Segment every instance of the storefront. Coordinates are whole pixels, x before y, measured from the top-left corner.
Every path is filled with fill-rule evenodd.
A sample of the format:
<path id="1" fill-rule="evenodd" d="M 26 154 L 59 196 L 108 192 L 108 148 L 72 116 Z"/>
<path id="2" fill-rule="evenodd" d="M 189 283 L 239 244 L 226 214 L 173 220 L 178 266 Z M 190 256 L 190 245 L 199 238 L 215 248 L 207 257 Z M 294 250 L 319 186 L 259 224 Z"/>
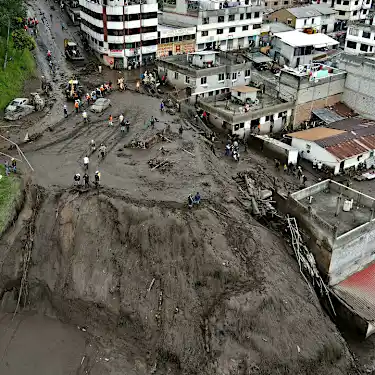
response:
<path id="1" fill-rule="evenodd" d="M 168 26 L 162 25 L 158 25 L 159 41 L 157 51 L 157 57 L 164 57 L 172 55 L 190 53 L 195 51 L 195 41 L 196 29 L 195 27 L 183 28 L 175 28 Z"/>

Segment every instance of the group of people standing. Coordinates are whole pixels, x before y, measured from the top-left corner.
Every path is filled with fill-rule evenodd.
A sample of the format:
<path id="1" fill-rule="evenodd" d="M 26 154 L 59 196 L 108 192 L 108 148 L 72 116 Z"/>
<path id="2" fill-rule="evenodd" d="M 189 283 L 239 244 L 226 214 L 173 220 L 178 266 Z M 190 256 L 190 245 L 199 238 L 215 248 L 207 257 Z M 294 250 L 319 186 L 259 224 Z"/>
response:
<path id="1" fill-rule="evenodd" d="M 13 158 L 12 157 L 10 165 L 9 162 L 6 160 L 4 164 L 6 176 L 9 176 L 11 172 L 16 173 L 17 171 L 17 163 L 15 159 Z"/>

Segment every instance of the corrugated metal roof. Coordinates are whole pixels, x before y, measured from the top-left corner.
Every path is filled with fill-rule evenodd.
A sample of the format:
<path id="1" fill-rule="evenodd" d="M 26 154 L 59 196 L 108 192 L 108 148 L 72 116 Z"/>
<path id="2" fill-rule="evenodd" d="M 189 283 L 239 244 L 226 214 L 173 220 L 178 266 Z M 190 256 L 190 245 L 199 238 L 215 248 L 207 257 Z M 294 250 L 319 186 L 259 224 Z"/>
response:
<path id="1" fill-rule="evenodd" d="M 336 122 L 340 122 L 338 121 L 345 119 L 339 115 L 335 112 L 327 108 L 324 108 L 320 109 L 315 109 L 311 112 L 327 124 L 333 123 Z M 332 128 L 337 129 L 336 127 L 332 127 Z M 340 130 L 344 130 L 345 129 L 338 129 Z"/>
<path id="2" fill-rule="evenodd" d="M 321 15 L 321 12 L 314 8 L 310 6 L 303 6 L 305 7 L 300 7 L 290 8 L 286 10 L 288 11 L 297 18 L 303 18 L 316 17 Z"/>
<path id="3" fill-rule="evenodd" d="M 341 130 L 346 130 L 348 131 L 360 128 L 363 121 L 363 119 L 359 118 L 346 118 L 339 121 L 334 122 L 329 124 L 328 127 Z"/>
<path id="4" fill-rule="evenodd" d="M 339 102 L 330 107 L 330 108 L 334 110 L 335 112 L 344 117 L 353 117 L 359 115 L 356 113 L 349 107 L 345 104 L 341 102 Z"/>
<path id="5" fill-rule="evenodd" d="M 287 136 L 300 139 L 314 141 L 322 140 L 326 138 L 330 138 L 333 136 L 338 135 L 346 132 L 342 130 L 332 129 L 324 127 L 316 127 L 309 129 L 305 130 L 287 134 Z"/>
<path id="6" fill-rule="evenodd" d="M 362 154 L 368 151 L 368 149 L 357 142 L 357 140 L 350 140 L 352 141 L 342 142 L 342 143 L 331 146 L 325 147 L 325 149 L 333 155 L 339 160 L 343 160 L 354 156 Z"/>
<path id="7" fill-rule="evenodd" d="M 317 5 L 311 5 L 311 7 L 317 10 L 323 15 L 325 15 L 336 14 L 337 12 L 336 10 L 327 6 Z"/>
<path id="8" fill-rule="evenodd" d="M 375 262 L 366 268 L 352 275 L 332 288 L 335 294 L 341 299 L 357 314 L 368 322 L 375 323 Z"/>

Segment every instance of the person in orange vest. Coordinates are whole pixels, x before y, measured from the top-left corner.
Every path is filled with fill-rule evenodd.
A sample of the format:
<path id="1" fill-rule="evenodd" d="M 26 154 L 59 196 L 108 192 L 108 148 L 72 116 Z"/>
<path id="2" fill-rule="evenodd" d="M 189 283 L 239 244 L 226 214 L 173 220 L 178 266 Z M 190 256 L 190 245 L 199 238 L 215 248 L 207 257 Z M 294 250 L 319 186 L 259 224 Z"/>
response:
<path id="1" fill-rule="evenodd" d="M 105 90 L 103 85 L 101 85 L 100 90 L 102 98 L 104 96 L 104 92 Z"/>
<path id="2" fill-rule="evenodd" d="M 76 100 L 74 105 L 76 113 L 80 112 L 79 111 L 79 105 L 78 100 Z"/>
<path id="3" fill-rule="evenodd" d="M 113 118 L 111 114 L 109 116 L 108 126 L 113 126 Z"/>
<path id="4" fill-rule="evenodd" d="M 258 127 L 258 135 L 260 133 L 261 127 L 259 122 Z"/>
<path id="5" fill-rule="evenodd" d="M 86 94 L 86 98 L 87 106 L 91 105 L 90 104 L 91 98 L 89 93 Z"/>

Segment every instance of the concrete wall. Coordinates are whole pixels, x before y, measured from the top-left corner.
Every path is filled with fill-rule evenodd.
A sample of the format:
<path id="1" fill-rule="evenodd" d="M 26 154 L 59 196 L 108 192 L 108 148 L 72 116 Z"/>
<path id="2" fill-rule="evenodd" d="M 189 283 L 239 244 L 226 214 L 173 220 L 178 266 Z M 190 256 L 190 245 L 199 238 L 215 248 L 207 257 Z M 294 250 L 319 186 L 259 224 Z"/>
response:
<path id="1" fill-rule="evenodd" d="M 317 16 L 315 17 L 301 18 L 296 20 L 296 22 L 295 29 L 301 31 L 305 28 L 311 27 L 319 31 L 320 33 L 321 27 L 321 16 Z"/>
<path id="2" fill-rule="evenodd" d="M 334 285 L 345 279 L 351 275 L 361 270 L 375 260 L 375 220 L 374 220 L 361 226 L 337 238 L 336 242 L 332 251 L 332 257 L 329 272 L 330 278 L 329 285 Z"/>
<path id="3" fill-rule="evenodd" d="M 296 22 L 296 17 L 290 13 L 287 9 L 281 9 L 274 12 L 267 16 L 267 18 L 268 20 L 277 21 L 287 24 L 290 26 L 294 28 L 295 28 Z M 288 19 L 291 19 L 291 22 L 288 24 Z M 272 8 L 272 4 L 271 2 L 271 6 Z"/>
<path id="4" fill-rule="evenodd" d="M 301 140 L 303 139 L 292 138 L 292 147 L 294 147 L 300 151 L 300 156 L 305 159 L 312 161 L 315 159 L 321 162 L 334 170 L 339 168 L 339 163 L 334 156 L 327 151 L 322 147 L 316 144 L 315 142 L 311 141 Z"/>
<path id="5" fill-rule="evenodd" d="M 375 89 L 374 91 L 375 83 L 375 62 L 364 58 L 354 56 L 350 57 L 343 57 L 339 62 L 339 68 L 347 70 L 347 78 L 345 84 L 343 96 L 343 101 L 356 112 L 368 118 L 375 119 Z"/>

